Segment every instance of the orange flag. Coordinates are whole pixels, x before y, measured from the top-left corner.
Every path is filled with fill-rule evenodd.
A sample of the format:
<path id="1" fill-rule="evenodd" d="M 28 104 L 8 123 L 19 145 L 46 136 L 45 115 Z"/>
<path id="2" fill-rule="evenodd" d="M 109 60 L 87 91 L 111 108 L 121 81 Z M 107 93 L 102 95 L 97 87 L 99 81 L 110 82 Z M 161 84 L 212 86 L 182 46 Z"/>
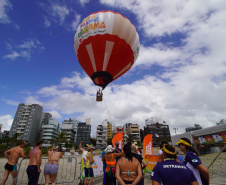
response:
<path id="1" fill-rule="evenodd" d="M 152 134 L 149 134 L 145 136 L 143 140 L 143 157 L 145 158 L 146 155 L 153 155 L 153 151 L 152 140 Z"/>
<path id="2" fill-rule="evenodd" d="M 115 148 L 115 144 L 118 140 L 119 144 L 119 148 L 122 149 L 123 141 L 123 132 L 118 132 L 120 133 L 115 134 L 112 139 L 112 143 Z"/>

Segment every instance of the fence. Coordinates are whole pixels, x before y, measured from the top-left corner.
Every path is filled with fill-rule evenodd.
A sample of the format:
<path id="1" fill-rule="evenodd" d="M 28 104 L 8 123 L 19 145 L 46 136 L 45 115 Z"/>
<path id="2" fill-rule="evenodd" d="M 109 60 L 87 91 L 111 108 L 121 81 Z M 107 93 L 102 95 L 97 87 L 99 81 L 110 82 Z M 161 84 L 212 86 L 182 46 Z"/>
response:
<path id="1" fill-rule="evenodd" d="M 76 178 L 76 174 L 77 160 L 75 157 L 65 157 L 61 159 L 60 159 L 56 184 L 66 184 L 75 182 Z M 28 178 L 26 172 L 27 166 L 28 168 L 29 159 L 23 159 L 19 164 L 18 171 L 17 175 L 16 182 L 17 185 L 26 184 L 28 183 Z M 48 160 L 49 159 L 46 157 L 42 158 L 42 159 L 41 171 L 38 184 L 40 185 L 44 185 L 45 183 L 44 171 L 44 167 Z"/>

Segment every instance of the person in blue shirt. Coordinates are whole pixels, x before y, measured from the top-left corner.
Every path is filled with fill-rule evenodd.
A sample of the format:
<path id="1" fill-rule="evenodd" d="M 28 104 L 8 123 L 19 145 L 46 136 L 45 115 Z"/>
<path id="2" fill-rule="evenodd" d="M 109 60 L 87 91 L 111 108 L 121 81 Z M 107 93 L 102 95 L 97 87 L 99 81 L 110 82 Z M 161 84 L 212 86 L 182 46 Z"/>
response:
<path id="1" fill-rule="evenodd" d="M 160 184 L 167 185 L 198 185 L 197 179 L 195 177 L 192 171 L 182 163 L 176 161 L 177 158 L 175 148 L 171 145 L 164 145 L 162 149 L 164 161 L 160 162 L 158 162 L 151 173 L 152 185 L 162 185 Z"/>
<path id="2" fill-rule="evenodd" d="M 188 168 L 192 170 L 194 174 L 198 181 L 199 185 L 208 185 L 209 183 L 209 173 L 207 169 L 208 168 L 205 168 L 200 159 L 198 156 L 197 152 L 195 150 L 191 145 L 191 141 L 187 138 L 182 138 L 175 144 L 178 144 L 182 152 L 185 153 L 185 157 L 183 162 Z"/>

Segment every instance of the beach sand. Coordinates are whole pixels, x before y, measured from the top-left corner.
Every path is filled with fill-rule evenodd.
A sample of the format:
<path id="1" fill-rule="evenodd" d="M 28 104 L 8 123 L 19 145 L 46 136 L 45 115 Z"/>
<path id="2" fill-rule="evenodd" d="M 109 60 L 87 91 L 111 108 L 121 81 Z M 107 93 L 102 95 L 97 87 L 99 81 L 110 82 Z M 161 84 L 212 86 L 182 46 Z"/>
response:
<path id="1" fill-rule="evenodd" d="M 75 180 L 73 183 L 63 183 L 66 184 L 79 185 L 80 168 L 80 164 L 81 160 L 81 155 L 77 155 L 79 156 L 72 156 L 76 158 L 69 159 L 66 157 L 60 161 L 57 180 L 59 182 L 69 182 L 73 181 L 74 177 L 74 174 L 76 174 Z M 218 158 L 215 162 L 213 166 L 209 170 L 211 181 L 210 181 L 212 185 L 219 185 L 226 184 L 226 179 L 225 175 L 226 169 L 226 152 L 223 152 Z M 26 158 L 21 164 L 19 175 L 18 182 L 19 185 L 23 185 L 27 184 L 27 178 L 26 169 L 28 164 L 28 160 Z M 204 166 L 207 167 L 215 157 L 218 153 L 211 153 L 213 154 L 208 154 L 200 156 L 201 159 Z M 0 160 L 0 180 L 1 182 L 4 172 L 4 166 L 8 159 L 2 158 Z M 47 158 L 46 158 L 42 160 L 41 173 L 39 180 L 39 184 L 44 184 L 45 179 L 44 181 L 43 169 L 45 165 L 43 165 L 47 162 Z M 102 177 L 101 177 L 94 179 L 93 184 L 96 185 L 101 185 L 102 183 Z M 150 184 L 151 184 L 150 175 L 151 174 L 145 174 L 145 185 Z M 6 184 L 8 185 L 12 184 L 12 178 L 10 175 L 9 178 Z M 154 156 L 158 154 L 158 148 L 154 148 L 153 152 Z M 101 151 L 95 151 L 96 155 L 96 156 L 101 155 Z M 77 161 L 77 165 L 75 168 L 76 159 Z M 22 160 L 20 158 L 19 162 Z M 76 173 L 75 172 L 76 169 Z"/>

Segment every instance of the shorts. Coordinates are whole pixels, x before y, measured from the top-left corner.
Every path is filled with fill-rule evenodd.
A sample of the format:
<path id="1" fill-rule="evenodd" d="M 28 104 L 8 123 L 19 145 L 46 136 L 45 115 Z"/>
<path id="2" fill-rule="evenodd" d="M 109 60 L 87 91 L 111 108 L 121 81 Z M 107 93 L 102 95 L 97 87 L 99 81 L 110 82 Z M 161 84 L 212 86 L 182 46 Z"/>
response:
<path id="1" fill-rule="evenodd" d="M 18 170 L 17 169 L 17 165 L 11 165 L 7 163 L 6 162 L 5 169 L 5 170 L 12 171 Z"/>
<path id="2" fill-rule="evenodd" d="M 91 168 L 84 168 L 85 170 L 85 177 L 89 177 L 88 176 L 89 173 L 90 177 L 94 177 L 93 169 Z"/>
<path id="3" fill-rule="evenodd" d="M 38 183 L 40 173 L 38 171 L 37 165 L 29 165 L 27 168 L 28 181 L 28 185 L 37 185 Z"/>
<path id="4" fill-rule="evenodd" d="M 48 174 L 53 175 L 57 174 L 58 170 L 58 165 L 49 163 L 47 163 L 44 168 L 44 174 Z"/>

